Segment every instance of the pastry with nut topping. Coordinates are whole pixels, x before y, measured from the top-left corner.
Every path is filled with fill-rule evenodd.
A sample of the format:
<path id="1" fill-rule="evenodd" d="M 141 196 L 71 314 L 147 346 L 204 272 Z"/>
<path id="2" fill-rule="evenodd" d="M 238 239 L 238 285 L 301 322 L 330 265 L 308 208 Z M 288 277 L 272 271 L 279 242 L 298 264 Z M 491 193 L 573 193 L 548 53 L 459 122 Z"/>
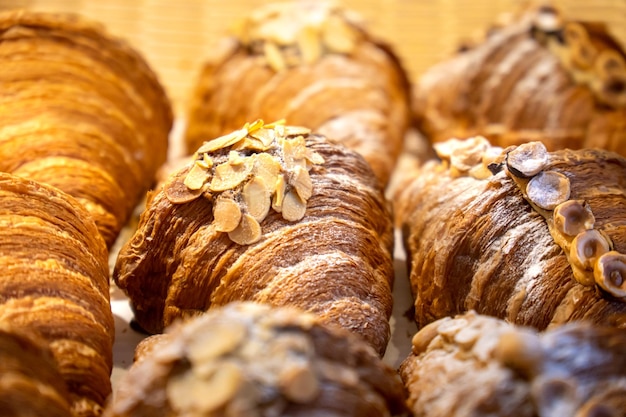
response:
<path id="1" fill-rule="evenodd" d="M 380 185 L 366 161 L 357 153 L 305 128 L 285 125 L 283 121 L 268 123 L 257 120 L 221 137 L 205 142 L 196 152 L 191 163 L 173 174 L 151 198 L 134 235 L 119 252 L 113 275 L 116 283 L 129 297 L 138 324 L 150 333 L 158 333 L 178 318 L 199 314 L 212 307 L 238 300 L 247 300 L 279 305 L 293 305 L 317 314 L 325 321 L 340 325 L 361 335 L 380 353 L 384 352 L 390 335 L 391 291 L 394 276 L 392 257 L 393 238 L 391 216 Z"/>
<path id="2" fill-rule="evenodd" d="M 456 139 L 435 144 L 439 159 L 427 162 L 395 193 L 396 211 L 404 235 L 417 321 L 420 327 L 438 319 L 471 310 L 505 319 L 509 322 L 543 329 L 549 326 L 582 319 L 605 325 L 626 329 L 626 159 L 616 153 L 597 149 L 548 151 L 541 142 L 532 142 L 504 149 L 491 146 L 485 138 L 477 137 L 467 140 Z"/>
<path id="3" fill-rule="evenodd" d="M 153 183 L 156 170 L 165 161 L 172 118 L 170 104 L 160 83 L 141 55 L 123 40 L 111 35 L 99 24 L 75 15 L 25 11 L 11 11 L 0 13 L 0 170 L 50 184 L 70 194 L 83 204 L 94 218 L 105 241 L 110 247 L 143 195 Z"/>
<path id="4" fill-rule="evenodd" d="M 512 14 L 492 28 L 486 38 L 433 66 L 416 81 L 414 92 L 414 110 L 420 130 L 433 142 L 445 141 L 452 137 L 463 138 L 482 135 L 498 146 L 518 145 L 525 142 L 542 140 L 549 150 L 563 149 L 600 148 L 626 155 L 626 51 L 601 23 L 569 20 L 560 10 L 547 6 L 530 9 L 518 15 Z"/>
<path id="5" fill-rule="evenodd" d="M 626 334 L 623 330 L 580 322 L 570 323 L 541 333 L 531 328 L 515 326 L 502 320 L 469 312 L 458 317 L 441 319 L 430 324 L 415 334 L 412 341 L 412 352 L 401 365 L 400 374 L 408 390 L 408 403 L 413 416 L 448 417 L 484 416 L 497 417 L 515 416 L 525 417 L 574 416 L 578 417 L 623 416 L 626 409 L 626 361 L 623 352 L 626 347 Z"/>
<path id="6" fill-rule="evenodd" d="M 2 269 L 0 276 L 0 321 L 28 335 L 42 339 L 46 349 L 50 351 L 60 378 L 53 377 L 51 371 L 39 366 L 29 375 L 33 378 L 41 377 L 53 382 L 58 390 L 58 396 L 42 385 L 42 401 L 48 394 L 53 395 L 55 403 L 60 406 L 59 394 L 69 406 L 74 417 L 92 417 L 100 415 L 105 401 L 111 392 L 112 349 L 114 336 L 114 322 L 109 301 L 109 280 L 108 257 L 106 246 L 92 218 L 80 203 L 67 194 L 53 187 L 6 173 L 0 173 L 0 265 Z M 35 415 L 54 415 L 52 409 Z M 11 415 L 4 412 L 0 402 L 0 415 Z M 2 358 L 0 368 L 9 362 Z M 63 386 L 67 386 L 67 395 L 62 394 Z M 6 376 L 5 372 L 0 372 L 0 379 Z"/>
<path id="7" fill-rule="evenodd" d="M 400 152 L 410 121 L 410 91 L 408 77 L 391 47 L 368 31 L 357 16 L 332 2 L 331 1 L 279 2 L 260 7 L 241 20 L 232 36 L 226 37 L 205 64 L 199 77 L 191 100 L 185 142 L 189 153 L 193 152 L 208 138 L 217 137 L 236 129 L 251 119 L 277 120 L 285 118 L 289 124 L 304 126 L 342 143 L 361 154 L 370 164 L 383 185 L 387 184 Z"/>
<path id="8" fill-rule="evenodd" d="M 228 415 L 263 416 L 393 416 L 405 410 L 403 388 L 395 370 L 384 364 L 373 349 L 360 338 L 343 329 L 323 324 L 315 316 L 291 307 L 276 307 L 248 302 L 236 302 L 172 326 L 165 334 L 153 336 L 160 340 L 142 351 L 141 355 L 122 379 L 104 415 L 108 417 L 169 416 L 224 416 Z"/>

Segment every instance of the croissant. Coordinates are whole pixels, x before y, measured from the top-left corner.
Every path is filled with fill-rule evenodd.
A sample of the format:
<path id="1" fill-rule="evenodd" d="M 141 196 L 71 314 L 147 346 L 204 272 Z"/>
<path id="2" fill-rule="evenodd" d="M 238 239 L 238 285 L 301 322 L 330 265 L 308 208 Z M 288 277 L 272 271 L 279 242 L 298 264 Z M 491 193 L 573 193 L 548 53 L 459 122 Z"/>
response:
<path id="1" fill-rule="evenodd" d="M 70 407 L 67 401 L 68 395 L 65 386 L 58 383 L 61 378 L 57 366 L 46 343 L 34 336 L 14 328 L 9 323 L 0 322 L 0 414 L 5 417 L 30 416 L 71 417 Z"/>
<path id="2" fill-rule="evenodd" d="M 360 155 L 304 128 L 257 121 L 233 132 L 205 143 L 195 154 L 194 161 L 185 168 L 173 174 L 163 187 L 152 195 L 146 209 L 140 217 L 137 231 L 119 251 L 112 278 L 128 296 L 138 324 L 151 334 L 160 332 L 177 318 L 198 314 L 212 307 L 238 300 L 263 302 L 275 305 L 292 305 L 321 316 L 324 321 L 338 324 L 362 335 L 379 352 L 384 352 L 389 338 L 389 320 L 392 306 L 391 293 L 394 278 L 392 257 L 393 237 L 390 208 L 370 167 Z"/>
<path id="3" fill-rule="evenodd" d="M 208 58 L 200 73 L 191 99 L 185 141 L 188 153 L 192 153 L 205 141 L 237 129 L 247 121 L 256 119 L 271 120 L 285 119 L 291 125 L 305 126 L 320 134 L 339 141 L 364 156 L 383 185 L 387 183 L 399 154 L 411 119 L 409 82 L 407 74 L 390 46 L 370 33 L 355 15 L 329 2 L 308 1 L 270 4 L 255 10 L 242 20 L 233 36 L 225 38 L 212 56 Z"/>
<path id="4" fill-rule="evenodd" d="M 274 307 L 248 302 L 235 302 L 169 328 L 166 334 L 154 336 L 162 340 L 143 353 L 123 377 L 104 415 L 108 417 L 201 415 L 208 416 L 241 415 L 270 416 L 390 416 L 405 410 L 403 388 L 395 370 L 384 364 L 373 349 L 360 338 L 342 328 L 324 325 L 314 316 L 291 307 Z"/>
<path id="5" fill-rule="evenodd" d="M 399 216 L 409 264 L 411 286 L 415 299 L 415 317 L 420 327 L 437 319 L 471 310 L 505 319 L 512 323 L 544 329 L 548 326 L 583 319 L 596 323 L 625 328 L 626 321 L 626 159 L 615 153 L 604 150 L 564 150 L 549 152 L 541 142 L 532 142 L 505 149 L 490 146 L 485 138 L 478 137 L 467 140 L 452 140 L 435 145 L 440 160 L 431 160 L 415 171 L 414 181 L 407 181 L 395 196 L 398 203 L 394 210 Z"/>
<path id="6" fill-rule="evenodd" d="M 414 335 L 412 343 L 412 352 L 400 366 L 400 373 L 409 393 L 408 405 L 415 417 L 510 416 L 522 417 L 573 416 L 580 417 L 603 416 L 622 416 L 626 407 L 626 361 L 623 354 L 626 344 L 626 335 L 623 330 L 580 322 L 568 323 L 542 333 L 530 328 L 515 326 L 498 319 L 469 312 L 461 316 L 441 319 L 430 324 Z"/>
<path id="7" fill-rule="evenodd" d="M 172 124 L 172 114 L 168 100 L 155 75 L 141 56 L 125 42 L 108 34 L 99 24 L 72 15 L 22 11 L 0 13 L 0 81 L 2 88 L 0 95 L 0 171 L 12 173 L 56 186 L 74 197 L 84 205 L 94 218 L 107 244 L 111 245 L 142 195 L 152 184 L 155 173 L 166 157 L 169 130 Z"/>
<path id="8" fill-rule="evenodd" d="M 494 145 L 506 146 L 541 140 L 549 150 L 568 148 L 602 148 L 626 155 L 626 55 L 623 49 L 602 24 L 564 19 L 559 10 L 552 7 L 539 7 L 526 12 L 493 28 L 484 40 L 433 66 L 416 81 L 414 91 L 414 111 L 420 130 L 433 142 L 445 141 L 450 138 L 466 138 L 482 134 Z"/>
<path id="9" fill-rule="evenodd" d="M 3 272 L 0 276 L 0 322 L 41 337 L 47 342 L 63 379 L 54 383 L 58 389 L 64 380 L 69 393 L 67 400 L 74 416 L 98 416 L 102 410 L 102 406 L 111 392 L 112 348 L 114 336 L 114 323 L 109 301 L 109 276 L 107 248 L 90 215 L 75 199 L 56 188 L 6 173 L 0 173 L 0 263 Z M 50 374 L 43 370 L 41 376 L 29 375 L 34 378 L 49 378 Z"/>

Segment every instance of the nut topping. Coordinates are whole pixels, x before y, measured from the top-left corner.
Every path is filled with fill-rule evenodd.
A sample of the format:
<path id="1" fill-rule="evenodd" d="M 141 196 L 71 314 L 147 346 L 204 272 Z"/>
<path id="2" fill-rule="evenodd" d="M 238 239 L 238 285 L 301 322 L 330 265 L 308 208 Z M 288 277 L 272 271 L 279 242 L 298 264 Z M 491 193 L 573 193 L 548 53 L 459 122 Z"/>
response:
<path id="1" fill-rule="evenodd" d="M 559 232 L 568 236 L 575 236 L 585 231 L 593 228 L 595 221 L 594 216 L 588 204 L 582 200 L 569 200 L 560 204 L 554 209 L 553 216 L 554 225 Z"/>
<path id="2" fill-rule="evenodd" d="M 244 201 L 248 212 L 253 218 L 259 222 L 263 220 L 268 214 L 271 204 L 271 198 L 270 193 L 263 179 L 259 177 L 255 177 L 243 186 L 242 195 Z"/>
<path id="3" fill-rule="evenodd" d="M 594 272 L 595 281 L 599 286 L 612 295 L 618 298 L 626 299 L 626 255 L 620 253 L 615 251 L 610 251 L 599 257 L 595 265 Z"/>
<path id="4" fill-rule="evenodd" d="M 610 245 L 606 238 L 598 231 L 594 229 L 587 230 L 577 235 L 572 242 L 570 250 L 570 258 L 575 265 L 587 270 L 592 270 L 597 258 L 610 251 Z"/>
<path id="5" fill-rule="evenodd" d="M 293 366 L 286 369 L 280 376 L 279 383 L 283 390 L 286 397 L 293 402 L 304 404 L 308 403 L 315 399 L 319 393 L 320 389 L 320 384 L 313 370 L 308 366 Z"/>
<path id="6" fill-rule="evenodd" d="M 232 231 L 228 233 L 229 238 L 234 242 L 241 245 L 246 245 L 251 244 L 256 242 L 260 239 L 261 235 L 261 228 L 259 223 L 252 216 L 248 214 L 244 214 L 241 219 L 239 225 Z"/>
<path id="7" fill-rule="evenodd" d="M 248 163 L 238 163 L 234 165 L 231 163 L 229 158 L 229 162 L 217 166 L 214 171 L 215 173 L 209 186 L 209 189 L 214 192 L 230 190 L 236 187 L 244 181 L 252 171 L 252 164 Z"/>
<path id="8" fill-rule="evenodd" d="M 306 203 L 293 189 L 285 194 L 284 199 L 282 206 L 282 212 L 283 218 L 289 221 L 297 221 L 303 218 L 305 214 L 306 208 Z"/>
<path id="9" fill-rule="evenodd" d="M 206 181 L 208 180 L 209 174 L 207 170 L 198 164 L 194 163 L 191 168 L 184 180 L 184 185 L 189 189 L 193 191 L 201 189 Z"/>
<path id="10" fill-rule="evenodd" d="M 569 179 L 563 174 L 553 171 L 542 171 L 531 179 L 528 184 L 526 190 L 529 199 L 540 208 L 552 211 L 555 207 L 569 199 L 570 193 L 570 186 Z"/>
<path id="11" fill-rule="evenodd" d="M 213 208 L 214 222 L 216 230 L 222 232 L 231 232 L 236 228 L 241 220 L 242 214 L 239 204 L 231 198 L 223 196 L 219 196 L 216 200 Z"/>
<path id="12" fill-rule="evenodd" d="M 541 172 L 548 162 L 548 152 L 544 144 L 540 142 L 529 142 L 516 147 L 506 154 L 506 160 L 507 167 L 511 173 L 521 178 L 529 178 Z"/>

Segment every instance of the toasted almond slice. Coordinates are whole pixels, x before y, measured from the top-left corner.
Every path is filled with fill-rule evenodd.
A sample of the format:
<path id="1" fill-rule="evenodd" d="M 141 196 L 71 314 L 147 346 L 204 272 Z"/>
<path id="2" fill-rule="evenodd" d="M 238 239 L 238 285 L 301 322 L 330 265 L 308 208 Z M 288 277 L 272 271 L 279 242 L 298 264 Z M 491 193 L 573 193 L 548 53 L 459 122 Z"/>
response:
<path id="1" fill-rule="evenodd" d="M 286 68 L 286 64 L 280 50 L 278 46 L 272 42 L 266 40 L 263 45 L 264 53 L 265 56 L 269 65 L 274 71 L 278 72 Z"/>
<path id="2" fill-rule="evenodd" d="M 282 215 L 285 220 L 292 221 L 296 221 L 300 220 L 304 217 L 306 210 L 306 201 L 302 200 L 299 196 L 294 190 L 289 190 L 285 195 L 284 200 L 282 206 Z"/>
<path id="3" fill-rule="evenodd" d="M 283 390 L 286 397 L 296 403 L 305 404 L 311 402 L 319 395 L 320 389 L 320 384 L 314 370 L 306 363 L 301 365 L 293 365 L 283 370 L 279 376 L 279 384 Z"/>
<path id="4" fill-rule="evenodd" d="M 254 155 L 254 161 L 253 174 L 257 177 L 261 178 L 272 192 L 282 168 L 279 161 L 274 157 L 266 153 L 261 153 Z"/>
<path id="5" fill-rule="evenodd" d="M 244 129 L 247 129 L 248 134 L 249 134 L 258 130 L 262 128 L 264 124 L 264 122 L 262 119 L 258 119 L 251 123 L 247 123 L 244 125 Z"/>
<path id="6" fill-rule="evenodd" d="M 214 175 L 208 189 L 215 192 L 223 191 L 235 188 L 245 180 L 252 171 L 252 164 L 250 164 L 247 157 L 245 163 L 235 166 L 234 166 L 227 162 L 217 166 L 214 170 Z"/>
<path id="7" fill-rule="evenodd" d="M 246 137 L 248 133 L 246 129 L 240 129 L 223 136 L 204 143 L 197 151 L 198 154 L 203 153 L 212 152 L 216 150 L 225 148 L 229 146 L 233 145 Z"/>
<path id="8" fill-rule="evenodd" d="M 285 126 L 286 122 L 286 120 L 284 119 L 280 119 L 275 121 L 264 125 L 264 128 L 269 129 L 274 129 L 278 126 Z"/>
<path id="9" fill-rule="evenodd" d="M 247 333 L 247 328 L 243 323 L 235 321 L 229 321 L 228 323 L 224 322 L 217 322 L 212 325 L 209 331 L 196 334 L 190 341 L 188 348 L 188 355 L 189 359 L 194 365 L 213 360 L 232 351 L 244 341 Z M 193 367 L 195 372 L 196 366 Z"/>
<path id="10" fill-rule="evenodd" d="M 272 144 L 276 138 L 276 134 L 273 128 L 263 128 L 255 131 L 256 132 L 249 133 L 251 137 L 258 140 L 263 144 L 265 148 L 264 150 L 268 149 Z"/>
<path id="11" fill-rule="evenodd" d="M 308 64 L 312 64 L 319 60 L 322 54 L 322 46 L 320 42 L 320 36 L 319 31 L 317 28 L 310 26 L 304 26 L 299 32 L 297 36 L 297 43 L 304 63 Z"/>
<path id="12" fill-rule="evenodd" d="M 306 169 L 299 166 L 296 166 L 292 172 L 292 174 L 290 177 L 291 181 L 290 185 L 294 187 L 299 196 L 305 201 L 311 197 L 313 188 L 309 173 Z"/>
<path id="13" fill-rule="evenodd" d="M 263 152 L 269 149 L 262 141 L 250 136 L 234 145 L 232 149 L 237 150 L 251 150 L 261 152 Z"/>
<path id="14" fill-rule="evenodd" d="M 163 190 L 166 197 L 172 204 L 181 204 L 189 202 L 194 200 L 200 197 L 203 193 L 203 189 L 193 190 L 189 189 L 180 178 L 172 178 L 165 183 Z"/>
<path id="15" fill-rule="evenodd" d="M 188 187 L 191 190 L 200 190 L 203 186 L 205 182 L 209 179 L 210 175 L 208 171 L 204 168 L 198 164 L 194 162 L 190 170 L 186 176 L 184 180 L 184 185 Z"/>
<path id="16" fill-rule="evenodd" d="M 211 157 L 206 153 L 204 153 L 201 159 L 197 159 L 195 162 L 197 165 L 207 170 L 211 169 L 213 166 L 213 161 Z"/>
<path id="17" fill-rule="evenodd" d="M 324 23 L 322 33 L 323 42 L 330 51 L 338 53 L 351 53 L 354 49 L 356 45 L 357 37 L 356 31 L 345 21 L 340 17 L 336 15 L 331 15 Z"/>
<path id="18" fill-rule="evenodd" d="M 260 225 L 252 216 L 248 214 L 244 214 L 237 228 L 232 231 L 228 234 L 230 239 L 234 242 L 240 245 L 246 245 L 251 244 L 256 242 L 260 239 L 261 235 L 261 229 Z"/>
<path id="19" fill-rule="evenodd" d="M 231 150 L 228 155 L 228 163 L 232 165 L 233 166 L 238 166 L 242 165 L 245 161 L 246 158 L 241 156 L 239 152 L 235 150 Z"/>
<path id="20" fill-rule="evenodd" d="M 260 223 L 267 215 L 271 205 L 271 196 L 267 186 L 263 179 L 259 177 L 256 177 L 244 185 L 242 192 L 242 196 L 249 214 Z"/>
<path id="21" fill-rule="evenodd" d="M 276 182 L 275 187 L 275 192 L 272 203 L 272 207 L 275 211 L 280 213 L 282 211 L 282 207 L 284 200 L 286 189 L 286 183 L 283 175 L 279 175 Z"/>
<path id="22" fill-rule="evenodd" d="M 303 136 L 308 135 L 312 132 L 311 131 L 310 129 L 302 126 L 285 126 L 285 136 Z M 301 143 L 303 147 L 305 145 L 304 141 L 304 137 L 301 138 L 303 139 L 298 142 Z"/>
<path id="23" fill-rule="evenodd" d="M 325 161 L 323 157 L 318 153 L 308 148 L 307 147 L 305 154 L 305 158 L 312 164 L 319 165 L 324 163 Z"/>
<path id="24" fill-rule="evenodd" d="M 229 197 L 223 197 L 221 196 L 216 199 L 213 209 L 214 223 L 216 231 L 225 232 L 231 232 L 239 225 L 242 215 L 239 204 Z"/>
<path id="25" fill-rule="evenodd" d="M 298 136 L 292 139 L 288 139 L 284 140 L 283 145 L 283 157 L 285 166 L 288 170 L 292 170 L 297 166 L 306 167 L 306 159 L 305 161 L 306 149 L 305 142 L 303 136 Z"/>

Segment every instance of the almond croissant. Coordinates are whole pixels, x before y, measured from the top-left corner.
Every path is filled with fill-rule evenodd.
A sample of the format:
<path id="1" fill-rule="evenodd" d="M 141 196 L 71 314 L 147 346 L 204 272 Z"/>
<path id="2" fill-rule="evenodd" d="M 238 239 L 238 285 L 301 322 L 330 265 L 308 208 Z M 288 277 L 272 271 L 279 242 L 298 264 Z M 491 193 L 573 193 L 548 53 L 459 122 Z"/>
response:
<path id="1" fill-rule="evenodd" d="M 409 393 L 408 404 L 414 417 L 509 417 L 551 417 L 574 416 L 578 417 L 623 416 L 626 409 L 626 360 L 623 353 L 626 348 L 626 335 L 623 330 L 580 322 L 571 323 L 540 333 L 533 329 L 515 326 L 501 320 L 469 312 L 454 318 L 444 318 L 430 324 L 414 335 L 411 354 L 400 366 L 400 373 Z"/>
<path id="2" fill-rule="evenodd" d="M 169 103 L 155 75 L 141 56 L 125 42 L 110 35 L 99 25 L 73 15 L 20 11 L 0 13 L 0 166 L 0 170 L 54 185 L 73 196 L 85 206 L 94 218 L 107 244 L 111 245 L 142 195 L 152 184 L 156 170 L 165 161 L 172 115 Z"/>
<path id="3" fill-rule="evenodd" d="M 305 126 L 323 135 L 342 142 L 365 157 L 384 186 L 387 182 L 401 150 L 410 119 L 410 91 L 408 77 L 390 46 L 373 36 L 354 15 L 328 2 L 308 1 L 270 4 L 255 10 L 241 22 L 238 33 L 224 40 L 204 65 L 193 94 L 185 140 L 188 152 L 192 153 L 205 141 L 236 129 L 249 120 L 260 118 L 266 120 L 286 119 L 289 124 Z"/>
<path id="4" fill-rule="evenodd" d="M 95 416 L 100 414 L 101 408 L 111 391 L 112 349 L 114 334 L 114 323 L 109 301 L 109 275 L 107 250 L 92 218 L 79 203 L 70 196 L 52 187 L 6 173 L 0 173 L 0 264 L 3 272 L 0 276 L 0 321 L 26 332 L 39 335 L 47 342 L 70 394 L 67 399 L 74 416 Z M 60 387 L 64 381 L 55 381 Z"/>
<path id="5" fill-rule="evenodd" d="M 293 416 L 390 416 L 404 410 L 404 391 L 396 372 L 381 361 L 376 352 L 361 339 L 342 328 L 322 324 L 316 317 L 291 307 L 274 308 L 261 304 L 236 302 L 173 326 L 164 335 L 151 336 L 160 338 L 124 376 L 104 415 L 108 417 L 171 416 Z"/>
<path id="6" fill-rule="evenodd" d="M 401 220 L 410 267 L 410 279 L 415 300 L 416 318 L 420 326 L 443 317 L 458 314 L 471 309 L 516 323 L 542 329 L 550 325 L 581 319 L 622 328 L 626 327 L 626 159 L 613 152 L 601 150 L 564 150 L 549 152 L 541 142 L 532 142 L 504 150 L 490 146 L 484 138 L 478 137 L 464 141 L 454 140 L 437 144 L 436 149 L 442 161 L 430 161 L 416 171 L 414 179 L 396 194 L 396 211 Z"/>
<path id="7" fill-rule="evenodd" d="M 551 150 L 566 148 L 603 148 L 626 155 L 626 54 L 620 45 L 601 24 L 564 19 L 556 8 L 542 7 L 527 12 L 492 29 L 483 41 L 432 67 L 415 83 L 414 108 L 420 130 L 434 142 L 444 141 L 452 137 L 461 138 L 482 135 L 495 145 L 506 146 L 541 140 Z"/>
<path id="8" fill-rule="evenodd" d="M 17 329 L 5 322 L 0 322 L 0 414 L 4 417 L 34 416 L 65 417 L 71 416 L 68 400 L 69 396 L 64 384 L 58 382 L 62 380 L 58 368 L 46 343 L 32 334 Z"/>
<path id="9" fill-rule="evenodd" d="M 381 189 L 370 167 L 360 155 L 302 127 L 285 126 L 279 123 L 265 124 L 259 120 L 227 135 L 205 143 L 196 153 L 193 163 L 171 176 L 162 189 L 152 196 L 135 234 L 120 251 L 113 274 L 115 281 L 128 295 L 138 323 L 150 333 L 160 332 L 177 318 L 201 313 L 211 307 L 237 300 L 248 300 L 278 305 L 293 305 L 321 316 L 324 321 L 338 324 L 362 335 L 379 352 L 384 352 L 390 333 L 388 320 L 391 313 L 391 288 L 393 280 L 392 248 L 393 240 L 391 217 Z"/>

